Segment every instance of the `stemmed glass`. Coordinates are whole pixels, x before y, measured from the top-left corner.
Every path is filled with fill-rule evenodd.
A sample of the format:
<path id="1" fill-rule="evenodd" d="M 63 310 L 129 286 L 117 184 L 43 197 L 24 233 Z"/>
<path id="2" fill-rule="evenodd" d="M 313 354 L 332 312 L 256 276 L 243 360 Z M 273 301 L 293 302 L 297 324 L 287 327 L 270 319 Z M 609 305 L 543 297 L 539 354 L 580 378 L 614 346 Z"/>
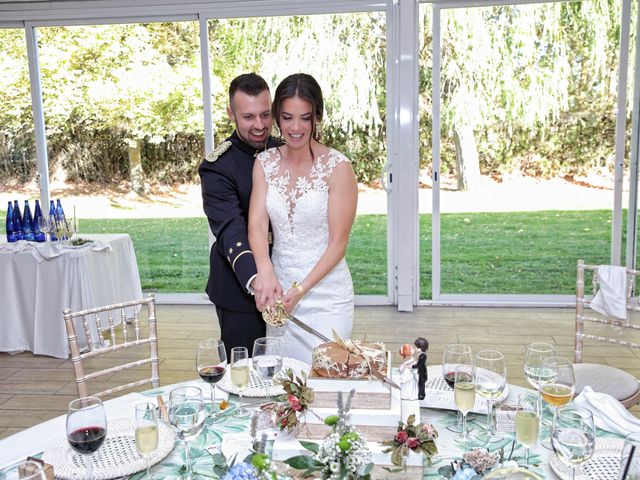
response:
<path id="1" fill-rule="evenodd" d="M 107 422 L 105 410 L 101 400 L 96 397 L 83 397 L 72 401 L 69 403 L 66 421 L 66 431 L 67 439 L 71 447 L 77 452 L 83 455 L 88 455 L 86 478 L 91 479 L 93 476 L 93 459 L 91 455 L 100 448 L 106 438 L 107 430 Z"/>
<path id="2" fill-rule="evenodd" d="M 215 384 L 223 378 L 227 367 L 227 359 L 225 347 L 223 341 L 216 339 L 207 339 L 202 341 L 198 344 L 196 356 L 196 368 L 201 379 L 210 385 L 211 397 L 211 408 L 209 413 L 209 417 L 215 417 L 216 397 Z"/>
<path id="3" fill-rule="evenodd" d="M 633 432 L 626 436 L 624 445 L 622 450 L 619 480 L 636 480 L 640 479 L 640 432 Z"/>
<path id="4" fill-rule="evenodd" d="M 539 432 L 538 398 L 536 394 L 530 393 L 522 393 L 518 395 L 517 411 L 515 418 L 516 437 L 519 443 L 525 447 L 525 465 L 528 470 L 529 467 L 529 448 L 538 442 Z"/>
<path id="5" fill-rule="evenodd" d="M 265 397 L 269 398 L 269 387 L 274 376 L 281 370 L 283 362 L 282 355 L 282 339 L 277 337 L 262 337 L 255 340 L 253 348 L 252 359 L 254 369 L 263 380 L 265 391 Z"/>
<path id="6" fill-rule="evenodd" d="M 54 216 L 42 216 L 38 218 L 38 224 L 41 230 L 41 231 L 45 233 L 45 242 L 50 244 L 52 236 L 55 232 L 56 228 L 56 224 Z"/>
<path id="7" fill-rule="evenodd" d="M 455 381 L 455 370 L 460 365 L 473 365 L 473 359 L 472 350 L 470 346 L 466 344 L 447 344 L 444 349 L 442 369 L 444 379 L 449 387 L 453 390 Z M 447 422 L 446 428 L 451 431 L 457 433 L 462 433 L 462 414 L 458 411 L 457 418 L 453 421 Z"/>
<path id="8" fill-rule="evenodd" d="M 184 440 L 185 446 L 185 460 L 187 471 L 182 478 L 186 479 L 192 479 L 193 475 L 188 440 L 190 438 L 195 438 L 200 432 L 205 419 L 202 392 L 200 388 L 191 386 L 174 388 L 170 393 L 169 404 L 169 415 L 171 424 L 177 428 L 180 437 Z"/>
<path id="9" fill-rule="evenodd" d="M 156 406 L 152 403 L 143 403 L 135 406 L 135 435 L 136 447 L 146 460 L 146 479 L 152 479 L 150 472 L 150 454 L 154 452 L 158 445 L 158 418 Z"/>
<path id="10" fill-rule="evenodd" d="M 487 442 L 497 441 L 501 439 L 502 435 L 497 433 L 492 420 L 493 402 L 504 392 L 507 381 L 507 376 L 506 365 L 504 355 L 495 350 L 484 350 L 476 353 L 475 358 L 475 378 L 476 390 L 478 394 L 487 400 L 487 409 L 486 438 L 483 434 L 482 439 Z"/>
<path id="11" fill-rule="evenodd" d="M 554 417 L 551 436 L 553 451 L 557 454 L 558 458 L 568 465 L 571 470 L 571 480 L 575 480 L 575 467 L 590 459 L 593 454 L 595 446 L 595 438 L 596 432 L 592 413 L 586 409 L 569 406 L 561 408 Z"/>
<path id="12" fill-rule="evenodd" d="M 474 367 L 470 365 L 460 365 L 455 369 L 454 382 L 454 397 L 456 405 L 462 414 L 462 430 L 457 440 L 464 444 L 465 450 L 469 437 L 469 433 L 467 427 L 467 414 L 473 407 L 475 403 Z"/>
<path id="13" fill-rule="evenodd" d="M 243 399 L 243 393 L 250 380 L 250 362 L 248 356 L 248 351 L 246 347 L 233 347 L 231 351 L 231 383 L 239 389 L 240 403 L 240 407 L 232 414 L 235 416 L 248 416 L 249 414 L 248 410 L 244 408 Z"/>
<path id="14" fill-rule="evenodd" d="M 567 358 L 554 356 L 546 358 L 543 362 L 544 368 L 554 372 L 554 378 L 553 382 L 545 384 L 540 391 L 544 400 L 552 406 L 554 419 L 557 414 L 558 408 L 567 404 L 572 400 L 575 390 L 575 379 L 573 365 Z"/>
<path id="15" fill-rule="evenodd" d="M 527 380 L 538 392 L 538 413 L 542 422 L 542 404 L 540 392 L 541 388 L 548 383 L 552 383 L 555 379 L 555 372 L 544 365 L 544 360 L 549 357 L 553 357 L 556 353 L 553 345 L 546 343 L 531 343 L 526 346 L 524 365 L 524 372 Z"/>

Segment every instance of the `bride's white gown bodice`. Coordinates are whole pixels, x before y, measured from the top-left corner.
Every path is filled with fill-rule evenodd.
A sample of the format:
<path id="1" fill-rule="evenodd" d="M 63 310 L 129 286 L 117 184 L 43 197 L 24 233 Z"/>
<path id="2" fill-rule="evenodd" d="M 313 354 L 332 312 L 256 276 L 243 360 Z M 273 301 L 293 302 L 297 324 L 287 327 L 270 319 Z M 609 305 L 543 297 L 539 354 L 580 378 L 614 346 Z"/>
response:
<path id="1" fill-rule="evenodd" d="M 329 236 L 328 216 L 329 178 L 337 164 L 350 161 L 338 151 L 331 149 L 327 153 L 316 158 L 308 176 L 291 178 L 289 170 L 281 168 L 281 155 L 278 149 L 274 148 L 260 154 L 258 158 L 263 169 L 267 186 L 266 208 L 269 215 L 273 233 L 272 261 L 276 275 L 284 291 L 288 290 L 294 282 L 302 282 L 326 250 Z M 350 273 L 344 257 L 327 276 L 304 295 L 292 313 L 298 318 L 330 338 L 334 329 L 344 338 L 350 338 L 353 321 L 353 287 Z M 267 335 L 284 337 L 284 355 L 310 363 L 312 350 L 321 340 L 288 322 L 283 328 L 267 326 Z"/>

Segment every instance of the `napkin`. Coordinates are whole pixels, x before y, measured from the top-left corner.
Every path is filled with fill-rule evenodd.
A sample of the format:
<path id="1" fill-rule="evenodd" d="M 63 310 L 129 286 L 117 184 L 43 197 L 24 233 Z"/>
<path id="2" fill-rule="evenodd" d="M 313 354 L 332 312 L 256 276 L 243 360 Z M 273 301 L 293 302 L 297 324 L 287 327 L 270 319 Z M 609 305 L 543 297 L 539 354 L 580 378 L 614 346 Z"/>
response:
<path id="1" fill-rule="evenodd" d="M 632 415 L 618 400 L 607 394 L 593 391 L 591 387 L 585 386 L 580 394 L 574 399 L 573 405 L 585 408 L 591 411 L 594 417 L 594 423 L 599 428 L 622 436 L 626 436 L 631 432 L 640 432 L 640 420 Z"/>
<path id="2" fill-rule="evenodd" d="M 590 303 L 590 307 L 601 314 L 624 320 L 627 318 L 626 301 L 626 284 L 627 276 L 625 267 L 604 265 L 599 265 L 598 270 L 600 288 Z"/>
<path id="3" fill-rule="evenodd" d="M 32 251 L 32 254 L 38 263 L 41 263 L 46 260 L 50 260 L 70 251 L 75 251 L 92 250 L 96 251 L 107 250 L 112 251 L 112 247 L 107 243 L 97 240 L 92 240 L 82 245 L 76 246 L 71 245 L 67 246 L 60 245 L 56 243 L 47 243 L 40 245 Z"/>

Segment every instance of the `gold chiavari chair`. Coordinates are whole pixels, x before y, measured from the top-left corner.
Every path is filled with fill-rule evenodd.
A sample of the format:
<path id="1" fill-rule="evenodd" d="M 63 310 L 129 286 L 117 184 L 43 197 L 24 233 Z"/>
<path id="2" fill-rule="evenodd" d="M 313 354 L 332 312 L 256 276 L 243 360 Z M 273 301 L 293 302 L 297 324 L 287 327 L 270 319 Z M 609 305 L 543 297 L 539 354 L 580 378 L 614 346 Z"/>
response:
<path id="1" fill-rule="evenodd" d="M 133 368 L 150 365 L 150 377 L 124 384 L 95 393 L 90 395 L 101 397 L 146 384 L 152 384 L 155 389 L 160 384 L 155 296 L 151 293 L 148 298 L 74 312 L 69 309 L 64 309 L 64 317 L 79 398 L 88 396 L 87 381 Z M 144 358 L 85 374 L 84 361 L 97 357 L 103 357 L 111 353 L 140 346 L 134 351 Z M 81 318 L 87 346 L 81 351 L 79 341 L 74 322 L 76 318 Z M 143 334 L 139 312 L 145 304 L 147 308 L 147 318 L 148 328 L 147 333 Z M 107 320 L 106 333 L 103 325 L 103 319 L 105 315 Z M 133 312 L 133 319 L 127 319 L 127 312 Z M 118 326 L 114 317 L 121 320 Z M 149 345 L 149 349 L 143 349 L 144 345 Z M 122 341 L 118 342 L 118 335 Z"/>
<path id="2" fill-rule="evenodd" d="M 583 260 L 578 260 L 577 267 L 575 337 L 575 361 L 574 368 L 576 387 L 576 394 L 581 392 L 584 387 L 588 385 L 595 391 L 609 394 L 621 402 L 627 409 L 640 402 L 640 384 L 637 378 L 625 371 L 610 365 L 587 363 L 582 363 L 584 340 L 602 342 L 622 348 L 640 349 L 640 343 L 634 340 L 640 336 L 640 324 L 635 313 L 640 312 L 639 298 L 633 299 L 634 286 L 640 271 L 627 269 L 626 294 L 626 308 L 627 314 L 624 320 L 603 315 L 590 308 L 590 304 L 600 287 L 600 283 L 598 275 L 598 266 L 585 264 Z M 592 295 L 585 297 L 585 271 L 591 271 L 593 275 L 592 280 Z M 629 366 L 640 366 L 640 357 L 630 357 Z M 585 327 L 593 324 L 598 325 L 593 327 L 593 333 L 585 333 Z"/>

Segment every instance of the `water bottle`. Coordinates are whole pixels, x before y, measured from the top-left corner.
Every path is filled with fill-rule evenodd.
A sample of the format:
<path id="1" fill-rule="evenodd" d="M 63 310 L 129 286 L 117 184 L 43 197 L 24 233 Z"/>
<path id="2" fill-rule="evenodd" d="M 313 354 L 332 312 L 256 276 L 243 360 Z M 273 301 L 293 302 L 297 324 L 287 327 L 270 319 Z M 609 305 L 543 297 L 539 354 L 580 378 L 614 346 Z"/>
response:
<path id="1" fill-rule="evenodd" d="M 16 242 L 17 238 L 14 231 L 14 211 L 13 206 L 11 201 L 9 201 L 8 204 L 6 219 L 6 233 L 7 241 L 12 243 Z"/>
<path id="2" fill-rule="evenodd" d="M 44 242 L 46 237 L 44 232 L 42 232 L 40 224 L 40 220 L 43 216 L 39 201 L 37 198 L 35 201 L 34 219 L 33 224 L 33 232 L 35 241 L 40 242 Z"/>
<path id="3" fill-rule="evenodd" d="M 35 239 L 33 231 L 33 217 L 32 217 L 29 205 L 29 201 L 25 199 L 23 218 L 23 225 L 24 239 L 30 241 L 34 241 Z"/>
<path id="4" fill-rule="evenodd" d="M 19 206 L 17 200 L 14 200 L 14 217 L 13 221 L 14 227 L 14 231 L 17 240 L 23 240 L 24 238 L 23 228 L 22 217 Z"/>
<path id="5" fill-rule="evenodd" d="M 50 200 L 49 211 L 49 219 L 54 222 L 57 220 L 55 204 L 54 206 L 54 200 Z M 55 228 L 52 227 L 51 237 L 51 241 L 57 241 L 57 237 L 55 234 Z"/>
<path id="6" fill-rule="evenodd" d="M 56 204 L 56 220 L 61 224 L 65 224 L 66 220 L 63 208 L 62 207 L 60 199 L 57 199 Z M 67 240 L 67 237 L 63 235 L 61 239 L 62 240 Z"/>

